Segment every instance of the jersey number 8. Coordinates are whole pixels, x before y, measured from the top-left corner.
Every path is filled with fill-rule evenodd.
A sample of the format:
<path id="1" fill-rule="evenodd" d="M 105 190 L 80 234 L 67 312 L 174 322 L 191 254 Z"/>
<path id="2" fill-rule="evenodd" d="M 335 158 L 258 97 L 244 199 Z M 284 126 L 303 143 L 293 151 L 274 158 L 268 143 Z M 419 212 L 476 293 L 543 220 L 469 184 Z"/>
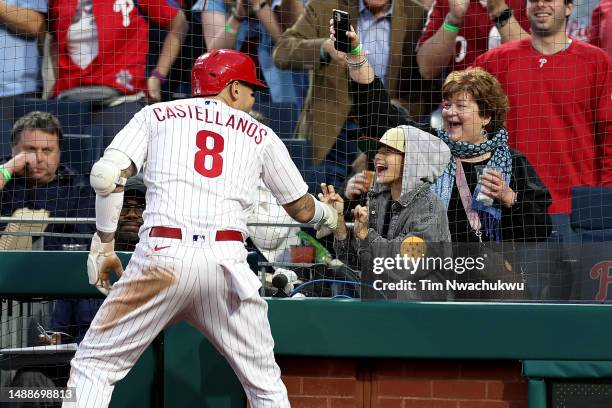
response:
<path id="1" fill-rule="evenodd" d="M 203 176 L 209 178 L 215 178 L 221 175 L 223 168 L 223 158 L 220 153 L 222 153 L 224 149 L 224 139 L 220 134 L 205 130 L 201 130 L 196 135 L 196 144 L 199 149 L 195 155 L 194 162 L 194 169 Z M 212 139 L 213 143 L 212 147 L 208 148 L 207 143 L 209 139 Z"/>

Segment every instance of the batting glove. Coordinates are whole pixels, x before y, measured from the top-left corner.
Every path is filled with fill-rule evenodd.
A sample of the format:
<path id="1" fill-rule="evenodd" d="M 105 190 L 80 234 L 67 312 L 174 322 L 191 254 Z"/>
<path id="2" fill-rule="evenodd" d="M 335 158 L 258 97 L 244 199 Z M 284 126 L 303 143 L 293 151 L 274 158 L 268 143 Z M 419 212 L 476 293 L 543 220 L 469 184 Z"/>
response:
<path id="1" fill-rule="evenodd" d="M 112 270 L 119 278 L 123 273 L 123 268 L 120 260 L 114 251 L 114 240 L 108 243 L 102 243 L 96 232 L 92 240 L 90 252 L 87 261 L 87 268 L 89 283 L 94 286 L 102 293 L 107 296 L 112 287 L 109 276 Z"/>

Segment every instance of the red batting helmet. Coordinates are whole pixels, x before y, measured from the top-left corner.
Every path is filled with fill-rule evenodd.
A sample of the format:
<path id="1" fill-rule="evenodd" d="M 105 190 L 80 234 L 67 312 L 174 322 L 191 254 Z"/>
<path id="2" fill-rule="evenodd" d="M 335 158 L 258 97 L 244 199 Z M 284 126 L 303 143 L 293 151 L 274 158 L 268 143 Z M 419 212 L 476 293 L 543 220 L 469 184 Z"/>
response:
<path id="1" fill-rule="evenodd" d="M 204 54 L 197 59 L 192 70 L 192 96 L 206 96 L 219 94 L 225 87 L 233 81 L 239 81 L 247 83 L 259 88 L 268 88 L 265 84 L 261 82 L 257 79 L 255 64 L 250 57 L 243 53 L 235 50 L 225 49 L 213 50 Z"/>

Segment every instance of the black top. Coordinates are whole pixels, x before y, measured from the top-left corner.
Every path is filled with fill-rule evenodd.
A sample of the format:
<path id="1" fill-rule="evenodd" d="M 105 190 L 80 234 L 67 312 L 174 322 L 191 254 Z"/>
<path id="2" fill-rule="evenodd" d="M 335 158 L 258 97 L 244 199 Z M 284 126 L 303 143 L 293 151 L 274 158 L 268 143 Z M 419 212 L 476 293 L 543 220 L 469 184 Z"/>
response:
<path id="1" fill-rule="evenodd" d="M 24 177 L 13 177 L 0 192 L 0 216 L 11 216 L 15 210 L 22 208 L 37 209 L 47 209 L 50 213 L 50 217 L 95 217 L 95 194 L 86 181 L 68 166 L 60 165 L 56 179 L 46 185 L 33 187 L 27 186 Z M 49 224 L 44 232 L 59 233 L 71 233 L 94 234 L 96 225 L 78 224 Z M 62 250 L 62 244 L 89 244 L 91 240 L 87 238 L 44 237 L 44 250 Z M 0 230 L 4 229 L 5 225 L 0 223 Z"/>
<path id="2" fill-rule="evenodd" d="M 502 207 L 502 216 L 500 229 L 502 241 L 539 241 L 547 238 L 551 231 L 551 220 L 546 211 L 552 200 L 550 194 L 528 159 L 519 151 L 510 148 L 512 159 L 512 171 L 510 187 L 519 194 L 517 204 L 512 208 Z M 354 103 L 354 109 L 359 122 L 361 133 L 373 138 L 381 138 L 386 130 L 402 125 L 411 125 L 435 135 L 437 131 L 426 125 L 415 122 L 403 115 L 401 111 L 391 104 L 389 95 L 377 76 L 371 84 L 361 84 L 351 81 L 350 86 Z M 479 242 L 469 224 L 455 184 L 448 207 L 449 226 L 452 242 Z M 472 193 L 477 183 L 475 166 L 485 164 L 486 160 L 479 163 L 471 163 L 463 162 L 467 183 Z M 482 237 L 483 241 L 490 240 L 483 231 Z"/>

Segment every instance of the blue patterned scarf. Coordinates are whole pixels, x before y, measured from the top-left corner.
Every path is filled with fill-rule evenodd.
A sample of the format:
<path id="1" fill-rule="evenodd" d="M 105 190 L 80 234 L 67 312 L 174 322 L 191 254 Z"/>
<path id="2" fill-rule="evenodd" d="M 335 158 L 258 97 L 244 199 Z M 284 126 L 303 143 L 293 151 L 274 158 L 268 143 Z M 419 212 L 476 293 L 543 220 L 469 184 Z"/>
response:
<path id="1" fill-rule="evenodd" d="M 489 152 L 493 153 L 486 165 L 501 168 L 504 180 L 509 186 L 512 169 L 512 160 L 510 151 L 507 142 L 509 133 L 502 127 L 491 139 L 479 144 L 474 144 L 458 141 L 452 141 L 445 129 L 438 130 L 438 137 L 446 143 L 450 149 L 452 157 L 445 171 L 432 186 L 433 190 L 444 203 L 447 209 L 449 204 L 453 189 L 455 188 L 456 158 L 461 159 L 475 157 Z M 489 238 L 496 241 L 500 240 L 499 226 L 501 218 L 501 206 L 497 201 L 490 207 L 476 200 L 480 188 L 476 188 L 472 196 L 472 208 L 478 212 L 484 231 Z"/>

